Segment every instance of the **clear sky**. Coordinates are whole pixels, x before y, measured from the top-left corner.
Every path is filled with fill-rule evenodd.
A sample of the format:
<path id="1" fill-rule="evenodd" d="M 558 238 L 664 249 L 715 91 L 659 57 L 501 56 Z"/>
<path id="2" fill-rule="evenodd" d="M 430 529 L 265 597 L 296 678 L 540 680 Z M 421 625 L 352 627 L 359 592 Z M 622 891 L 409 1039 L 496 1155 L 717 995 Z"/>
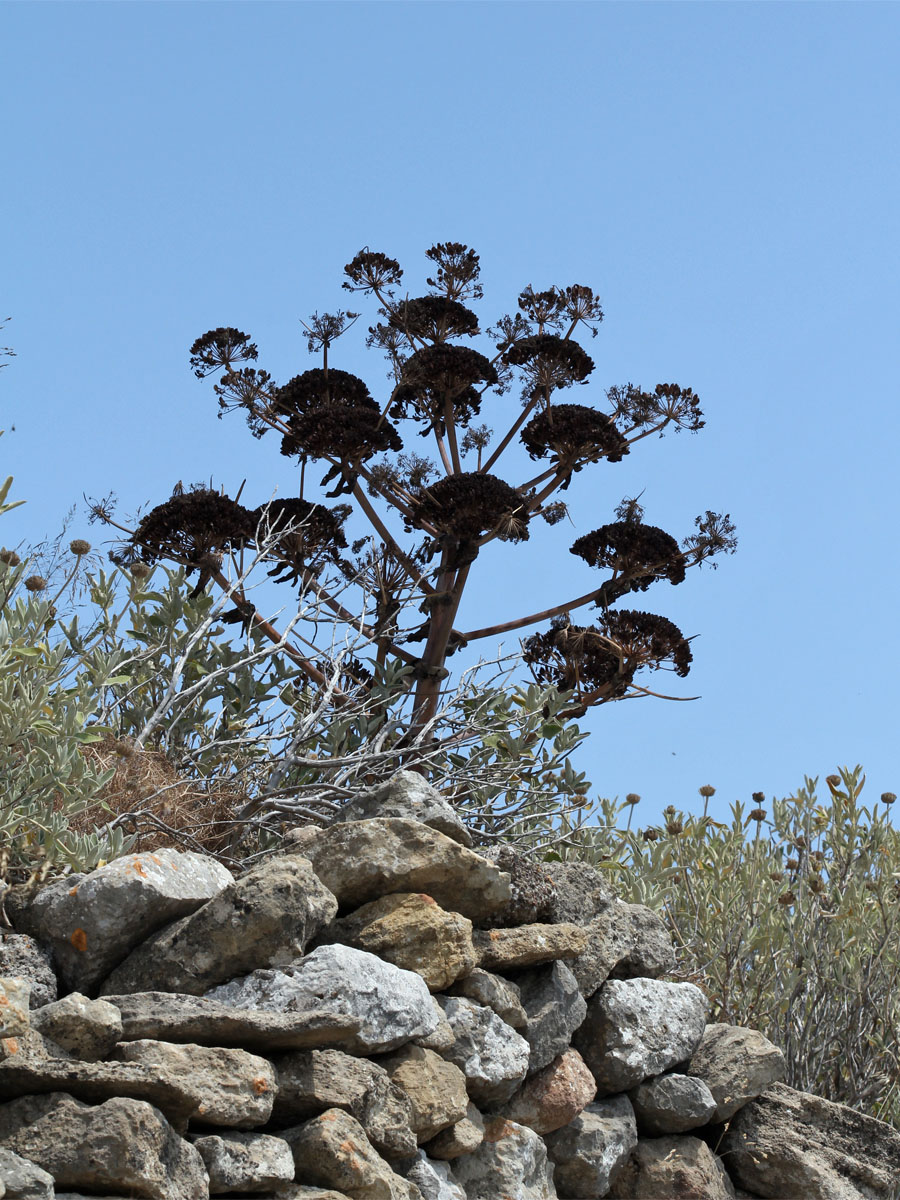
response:
<path id="1" fill-rule="evenodd" d="M 575 536 L 611 519 L 617 501 L 642 490 L 647 520 L 682 538 L 707 507 L 731 513 L 741 545 L 717 570 L 694 571 L 679 588 L 657 583 L 638 605 L 670 617 L 696 639 L 691 677 L 647 676 L 641 681 L 703 698 L 693 703 L 634 700 L 600 707 L 585 723 L 594 733 L 578 759 L 601 794 L 642 793 L 644 821 L 668 803 L 696 810 L 701 783 L 718 787 L 713 812 L 757 790 L 784 795 L 810 776 L 860 761 L 868 770 L 870 798 L 898 787 L 897 377 L 900 5 L 862 3 L 266 3 L 17 3 L 0 5 L 2 240 L 0 315 L 14 317 L 0 339 L 18 352 L 0 380 L 1 473 L 15 473 L 14 495 L 29 503 L 3 519 L 5 544 L 48 535 L 83 494 L 118 493 L 123 511 L 166 499 L 175 481 L 215 480 L 253 503 L 296 492 L 296 467 L 280 456 L 275 437 L 254 441 L 239 416 L 217 422 L 214 395 L 188 371 L 188 345 L 209 327 L 233 324 L 255 336 L 262 364 L 281 381 L 311 365 L 298 319 L 346 304 L 341 268 L 364 244 L 400 259 L 412 294 L 424 289 L 424 248 L 439 240 L 465 241 L 483 257 L 483 326 L 513 307 L 521 287 L 587 282 L 602 296 L 607 318 L 588 348 L 598 367 L 573 401 L 601 404 L 610 383 L 676 381 L 699 392 L 708 424 L 702 432 L 643 441 L 624 462 L 584 470 L 568 493 L 574 524 L 484 556 L 458 625 L 472 628 L 587 591 L 599 578 L 567 549 Z M 364 376 L 377 397 L 386 383 L 383 359 L 364 348 L 361 321 L 332 361 Z M 81 507 L 72 531 L 97 541 Z"/>

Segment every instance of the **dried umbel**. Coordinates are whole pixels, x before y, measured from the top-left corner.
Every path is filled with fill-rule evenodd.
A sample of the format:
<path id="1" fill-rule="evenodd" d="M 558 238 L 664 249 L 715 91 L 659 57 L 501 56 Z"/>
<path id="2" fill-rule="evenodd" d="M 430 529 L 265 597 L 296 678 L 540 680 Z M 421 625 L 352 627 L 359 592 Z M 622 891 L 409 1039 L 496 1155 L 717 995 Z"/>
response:
<path id="1" fill-rule="evenodd" d="M 348 291 L 360 291 L 366 293 L 379 292 L 399 283 L 403 273 L 399 263 L 381 252 L 371 252 L 367 248 L 358 253 L 343 269 L 349 280 L 341 285 Z"/>
<path id="2" fill-rule="evenodd" d="M 521 440 L 532 459 L 539 459 L 551 453 L 562 466 L 579 471 L 582 464 L 606 458 L 609 462 L 618 462 L 629 452 L 628 443 L 618 430 L 610 417 L 586 406 L 571 404 L 550 405 L 541 411 L 526 424 L 521 433 Z"/>
<path id="3" fill-rule="evenodd" d="M 479 332 L 478 318 L 476 314 L 457 301 L 441 296 L 426 296 L 403 300 L 389 316 L 389 326 L 406 334 L 409 338 L 440 343 L 451 337 L 473 336 Z"/>
<path id="4" fill-rule="evenodd" d="M 489 474 L 464 473 L 444 478 L 422 490 L 415 502 L 415 513 L 442 534 L 463 542 L 475 542 L 485 534 L 498 529 L 501 540 L 520 541 L 528 539 L 528 513 L 523 497 L 503 480 Z"/>
<path id="5" fill-rule="evenodd" d="M 141 521 L 130 540 L 137 557 L 149 565 L 168 557 L 186 566 L 190 571 L 199 568 L 205 572 L 218 555 L 241 546 L 253 538 L 256 528 L 253 514 L 236 502 L 214 490 L 198 488 L 174 494 L 169 500 L 151 510 Z"/>
<path id="6" fill-rule="evenodd" d="M 444 431 L 446 406 L 449 406 L 457 425 L 463 427 L 479 412 L 482 390 L 498 383 L 497 371 L 484 355 L 467 347 L 445 344 L 436 344 L 419 349 L 405 361 L 400 382 L 394 392 L 390 412 L 395 419 L 410 418 L 428 421 L 425 435 L 434 427 Z"/>
<path id="7" fill-rule="evenodd" d="M 665 422 L 674 424 L 676 429 L 685 428 L 695 432 L 704 427 L 698 396 L 689 388 L 683 388 L 675 384 L 658 384 L 652 392 L 647 392 L 632 384 L 608 388 L 607 397 L 613 408 L 613 416 L 623 425 L 632 430 Z"/>
<path id="8" fill-rule="evenodd" d="M 382 451 L 402 449 L 402 441 L 393 426 L 384 418 L 363 381 L 350 373 L 339 370 L 312 369 L 296 377 L 279 389 L 274 406 L 279 413 L 288 417 L 289 432 L 283 437 L 281 451 L 283 455 L 316 458 L 332 458 L 356 464 Z"/>
<path id="9" fill-rule="evenodd" d="M 298 498 L 286 498 L 273 501 L 254 510 L 251 515 L 256 524 L 256 538 L 257 544 L 277 537 L 273 550 L 279 561 L 269 574 L 281 581 L 289 578 L 296 583 L 305 568 L 317 573 L 326 561 L 340 563 L 340 551 L 348 547 L 342 526 L 351 512 L 350 506 L 340 505 L 330 508 Z"/>
<path id="10" fill-rule="evenodd" d="M 582 382 L 593 371 L 595 363 L 577 342 L 549 334 L 539 334 L 518 340 L 506 350 L 503 357 L 506 364 L 523 367 L 526 375 L 528 391 L 536 387 L 548 393 L 553 390 L 568 387 L 577 382 Z"/>
<path id="11" fill-rule="evenodd" d="M 646 590 L 654 580 L 665 579 L 676 585 L 685 579 L 684 556 L 674 538 L 658 527 L 629 520 L 607 524 L 577 539 L 569 551 L 581 557 L 591 566 L 612 568 L 614 572 L 630 581 L 629 591 Z"/>
<path id="12" fill-rule="evenodd" d="M 206 333 L 194 341 L 190 349 L 190 363 L 196 376 L 201 379 L 220 368 L 230 371 L 238 363 L 256 360 L 258 356 L 258 349 L 248 335 L 232 327 L 219 327 Z"/>

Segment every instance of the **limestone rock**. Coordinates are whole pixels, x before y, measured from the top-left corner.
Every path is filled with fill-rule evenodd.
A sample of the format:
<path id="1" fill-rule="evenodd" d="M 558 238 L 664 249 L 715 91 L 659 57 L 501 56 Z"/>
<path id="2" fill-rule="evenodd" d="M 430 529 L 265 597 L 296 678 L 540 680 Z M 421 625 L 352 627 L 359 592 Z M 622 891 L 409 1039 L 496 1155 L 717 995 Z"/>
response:
<path id="1" fill-rule="evenodd" d="M 58 1188 L 84 1188 L 95 1193 L 125 1193 L 148 1200 L 203 1200 L 208 1196 L 207 1175 L 199 1152 L 175 1133 L 158 1109 L 147 1103 L 125 1098 L 110 1099 L 99 1105 L 87 1105 L 64 1093 L 22 1097 L 0 1106 L 0 1144 L 51 1174 Z"/>
<path id="2" fill-rule="evenodd" d="M 619 1095 L 590 1104 L 570 1123 L 545 1137 L 548 1155 L 554 1166 L 554 1179 L 560 1200 L 582 1200 L 587 1197 L 607 1196 L 609 1188 L 627 1164 L 638 1140 L 634 1114 L 627 1096 Z"/>
<path id="3" fill-rule="evenodd" d="M 415 1158 L 398 1164 L 396 1169 L 405 1179 L 417 1186 L 424 1200 L 467 1200 L 466 1194 L 460 1185 L 453 1180 L 450 1168 L 446 1162 L 430 1160 L 422 1149 Z"/>
<path id="4" fill-rule="evenodd" d="M 264 1125 L 271 1115 L 275 1092 L 275 1075 L 273 1067 L 266 1059 L 239 1049 L 211 1048 L 188 1044 L 176 1044 L 151 1040 L 140 1040 L 120 1044 L 116 1055 L 120 1061 L 138 1065 L 180 1080 L 196 1099 L 192 1118 L 204 1124 L 245 1129 Z"/>
<path id="5" fill-rule="evenodd" d="M 97 1061 L 108 1057 L 122 1036 L 122 1023 L 120 1011 L 111 1003 L 101 1000 L 91 1000 L 79 992 L 72 992 L 60 1000 L 50 1003 L 32 1014 L 32 1027 L 83 1061 Z"/>
<path id="6" fill-rule="evenodd" d="M 1 977 L 0 982 L 0 1038 L 15 1038 L 20 1036 L 30 1028 L 30 983 L 22 977 Z"/>
<path id="7" fill-rule="evenodd" d="M 506 927 L 531 924 L 548 921 L 556 893 L 551 875 L 544 866 L 529 859 L 510 846 L 502 844 L 478 849 L 481 854 L 510 876 L 510 898 L 491 915 L 491 923 L 496 927 Z"/>
<path id="8" fill-rule="evenodd" d="M 452 1046 L 455 1039 L 452 1029 L 447 1021 L 441 1008 L 434 996 L 431 996 L 432 1009 L 435 1013 L 437 1018 L 437 1026 L 426 1034 L 418 1035 L 413 1041 L 424 1048 L 434 1050 L 441 1054 Z"/>
<path id="9" fill-rule="evenodd" d="M 295 1169 L 291 1149 L 287 1142 L 278 1137 L 259 1133 L 224 1133 L 220 1135 L 206 1135 L 193 1138 L 193 1144 L 203 1159 L 209 1178 L 209 1193 L 215 1195 L 237 1191 L 269 1193 L 281 1184 L 293 1182 Z"/>
<path id="10" fill-rule="evenodd" d="M 469 1100 L 464 1118 L 441 1132 L 423 1147 L 431 1159 L 451 1160 L 472 1152 L 480 1145 L 484 1134 L 484 1121 L 477 1107 Z"/>
<path id="11" fill-rule="evenodd" d="M 554 923 L 573 923 L 585 926 L 615 901 L 615 895 L 603 873 L 585 863 L 577 861 L 546 864 L 554 885 L 555 896 L 544 919 Z"/>
<path id="12" fill-rule="evenodd" d="M 337 821 L 345 822 L 379 818 L 401 818 L 414 820 L 434 829 L 466 847 L 472 847 L 471 835 L 449 801 L 444 798 L 437 789 L 416 772 L 401 769 L 386 783 L 349 801 L 338 814 Z"/>
<path id="13" fill-rule="evenodd" d="M 477 1150 L 454 1162 L 454 1176 L 465 1190 L 467 1200 L 496 1200 L 500 1197 L 513 1197 L 517 1200 L 556 1200 L 557 1192 L 554 1185 L 552 1169 L 543 1141 L 533 1130 L 500 1117 L 486 1123 L 484 1139 Z"/>
<path id="14" fill-rule="evenodd" d="M 487 917 L 509 898 L 509 878 L 492 863 L 443 834 L 419 822 L 400 818 L 380 818 L 338 824 L 321 831 L 304 849 L 318 877 L 337 898 L 343 912 L 395 892 L 422 892 L 431 896 L 444 909 L 462 914 L 475 922 Z"/>
<path id="15" fill-rule="evenodd" d="M 445 990 L 450 995 L 463 996 L 480 1005 L 491 1008 L 500 1018 L 515 1029 L 522 1030 L 527 1022 L 527 1016 L 521 1003 L 520 992 L 516 983 L 480 968 L 474 968 L 471 972 Z"/>
<path id="16" fill-rule="evenodd" d="M 615 901 L 602 909 L 586 928 L 587 940 L 585 948 L 570 964 L 584 996 L 589 999 L 609 977 L 644 977 L 655 978 L 672 970 L 675 960 L 670 934 L 659 917 L 644 906 Z"/>
<path id="17" fill-rule="evenodd" d="M 146 1039 L 196 1043 L 204 1046 L 231 1047 L 271 1051 L 312 1048 L 325 1045 L 341 1044 L 357 1034 L 362 1019 L 351 1014 L 315 1010 L 285 1013 L 235 1008 L 207 998 L 181 994 L 151 991 L 126 995 L 111 995 L 105 998 L 120 1011 L 123 1024 L 122 1041 Z"/>
<path id="18" fill-rule="evenodd" d="M 429 895 L 418 893 L 395 893 L 370 902 L 345 917 L 334 920 L 317 936 L 316 945 L 322 945 L 337 942 L 373 953 L 399 967 L 419 973 L 432 991 L 441 991 L 474 968 L 477 956 L 472 940 L 472 922 L 458 913 L 445 911 Z"/>
<path id="19" fill-rule="evenodd" d="M 533 924 L 512 928 L 502 928 L 474 931 L 473 940 L 478 956 L 478 965 L 485 970 L 511 971 L 562 959 L 573 959 L 583 952 L 587 944 L 587 932 L 579 926 L 568 924 Z"/>
<path id="20" fill-rule="evenodd" d="M 663 1197 L 667 1200 L 734 1200 L 734 1188 L 721 1162 L 701 1139 L 687 1136 L 665 1136 L 660 1138 L 640 1139 L 629 1160 L 608 1193 L 611 1200 L 645 1200 L 650 1197 Z"/>
<path id="21" fill-rule="evenodd" d="M 40 1007 L 57 999 L 58 985 L 49 954 L 35 939 L 25 933 L 0 932 L 0 977 L 17 976 L 27 980 L 31 987 L 29 1003 L 32 1009 Z"/>
<path id="22" fill-rule="evenodd" d="M 680 1133 L 705 1125 L 714 1120 L 716 1103 L 709 1089 L 703 1081 L 683 1074 L 671 1073 L 645 1080 L 629 1093 L 641 1134 L 650 1137 Z"/>
<path id="23" fill-rule="evenodd" d="M 609 980 L 588 1003 L 586 1019 L 575 1035 L 574 1042 L 597 1082 L 599 1095 L 622 1092 L 689 1059 L 699 1044 L 704 1032 L 708 1001 L 700 989 L 690 983 L 670 983 L 644 978 L 626 980 Z"/>
<path id="24" fill-rule="evenodd" d="M 337 902 L 312 872 L 308 861 L 298 856 L 285 856 L 262 861 L 193 913 L 167 926 L 136 948 L 106 980 L 101 995 L 157 990 L 199 995 L 212 986 L 254 969 L 285 964 L 302 954 L 310 938 L 337 913 Z"/>
<path id="25" fill-rule="evenodd" d="M 411 1101 L 403 1090 L 393 1084 L 387 1071 L 381 1065 L 334 1050 L 310 1050 L 277 1056 L 273 1061 L 278 1088 L 272 1118 L 280 1124 L 294 1123 L 334 1108 L 343 1108 L 361 1124 L 374 1148 L 388 1159 L 401 1158 L 416 1153 L 417 1140 L 411 1126 L 413 1117 Z"/>
<path id="26" fill-rule="evenodd" d="M 887 1124 L 842 1105 L 776 1083 L 734 1114 L 719 1150 L 735 1183 L 763 1197 L 801 1196 L 816 1200 L 889 1200 L 894 1196 L 900 1173 L 900 1133 Z"/>
<path id="27" fill-rule="evenodd" d="M 371 1146 L 361 1125 L 352 1117 L 340 1109 L 331 1109 L 299 1126 L 283 1131 L 282 1136 L 289 1142 L 293 1153 L 296 1175 L 307 1182 L 337 1189 L 356 1200 L 422 1200 L 420 1190 L 394 1172 Z"/>
<path id="28" fill-rule="evenodd" d="M 535 969 L 519 976 L 518 982 L 522 1003 L 526 1013 L 526 1025 L 522 1032 L 530 1047 L 529 1074 L 545 1067 L 555 1058 L 569 1049 L 573 1034 L 582 1025 L 588 1008 L 578 988 L 576 980 L 566 964 L 556 961 L 550 966 Z"/>
<path id="29" fill-rule="evenodd" d="M 6 1196 L 6 1200 L 54 1200 L 55 1193 L 53 1177 L 40 1167 L 5 1148 L 0 1147 L 0 1197 Z"/>
<path id="30" fill-rule="evenodd" d="M 433 1051 L 410 1044 L 381 1060 L 381 1064 L 388 1072 L 393 1083 L 408 1096 L 412 1108 L 411 1126 L 420 1144 L 434 1137 L 443 1130 L 466 1117 L 468 1102 L 465 1075 L 451 1062 L 446 1061 Z"/>
<path id="31" fill-rule="evenodd" d="M 498 1017 L 493 1011 L 461 997 L 439 997 L 438 1000 L 455 1034 L 454 1045 L 443 1055 L 461 1069 L 466 1077 L 469 1096 L 479 1105 L 501 1104 L 510 1098 L 526 1074 L 530 1051 L 527 1041 Z"/>
<path id="32" fill-rule="evenodd" d="M 756 1030 L 718 1023 L 707 1025 L 702 1039 L 691 1059 L 687 1074 L 703 1081 L 712 1094 L 716 1107 L 709 1120 L 714 1123 L 727 1121 L 746 1103 L 760 1094 L 773 1083 L 783 1081 L 785 1074 L 785 1061 L 782 1052 L 762 1034 Z"/>
<path id="33" fill-rule="evenodd" d="M 514 1122 L 527 1126 L 543 1136 L 572 1122 L 595 1097 L 597 1088 L 594 1080 L 577 1051 L 569 1049 L 536 1074 L 529 1077 L 499 1114 Z"/>
<path id="34" fill-rule="evenodd" d="M 358 1032 L 345 1045 L 350 1052 L 366 1054 L 390 1051 L 415 1037 L 427 1034 L 437 1027 L 438 1018 L 427 987 L 419 975 L 385 962 L 370 953 L 339 945 L 319 947 L 284 971 L 261 970 L 211 990 L 207 997 L 240 1008 L 258 1008 L 285 1012 L 323 1007 L 359 1018 L 361 1022 Z"/>
<path id="35" fill-rule="evenodd" d="M 42 888 L 16 918 L 17 928 L 52 950 L 56 969 L 67 989 L 93 994 L 97 985 L 140 943 L 167 923 L 192 913 L 232 883 L 231 873 L 213 859 L 200 854 L 169 849 L 125 855 L 87 874 L 76 874 L 57 879 Z"/>

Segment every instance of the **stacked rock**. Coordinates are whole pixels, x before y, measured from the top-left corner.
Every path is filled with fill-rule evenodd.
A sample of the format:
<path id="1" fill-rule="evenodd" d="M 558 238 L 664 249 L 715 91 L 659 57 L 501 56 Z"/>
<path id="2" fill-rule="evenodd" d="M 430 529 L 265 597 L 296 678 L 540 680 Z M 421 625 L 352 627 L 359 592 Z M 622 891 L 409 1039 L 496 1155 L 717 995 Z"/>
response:
<path id="1" fill-rule="evenodd" d="M 616 900 L 593 869 L 579 863 L 536 866 L 506 847 L 477 848 L 449 805 L 419 777 L 401 772 L 388 786 L 352 802 L 330 827 L 298 829 L 284 852 L 234 876 L 209 857 L 170 849 L 126 856 L 89 873 L 54 880 L 35 894 L 6 893 L 10 931 L 0 940 L 0 1195 L 15 1200 L 77 1200 L 89 1196 L 182 1200 L 270 1196 L 288 1200 L 588 1200 L 651 1197 L 891 1198 L 900 1175 L 900 1134 L 884 1123 L 783 1085 L 784 1061 L 776 1047 L 756 1031 L 707 1022 L 708 1000 L 698 986 L 661 979 L 675 967 L 671 940 L 652 910 Z"/>

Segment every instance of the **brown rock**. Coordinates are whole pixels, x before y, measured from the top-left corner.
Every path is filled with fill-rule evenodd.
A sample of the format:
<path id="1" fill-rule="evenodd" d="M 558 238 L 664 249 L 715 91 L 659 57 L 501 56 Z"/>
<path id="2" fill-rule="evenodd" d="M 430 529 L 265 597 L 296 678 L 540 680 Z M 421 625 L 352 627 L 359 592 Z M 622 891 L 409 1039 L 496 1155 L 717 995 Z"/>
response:
<path id="1" fill-rule="evenodd" d="M 412 1110 L 411 1124 L 420 1144 L 432 1138 L 445 1129 L 466 1117 L 468 1104 L 465 1076 L 461 1070 L 432 1051 L 413 1045 L 409 1045 L 381 1060 L 391 1079 L 409 1098 Z"/>
<path id="2" fill-rule="evenodd" d="M 694 1137 L 674 1135 L 651 1139 L 639 1139 L 628 1163 L 616 1178 L 608 1194 L 611 1200 L 727 1200 L 734 1200 L 734 1188 L 721 1162 L 704 1142 Z"/>
<path id="3" fill-rule="evenodd" d="M 557 1057 L 547 1066 L 528 1079 L 503 1109 L 501 1115 L 512 1121 L 528 1126 L 541 1135 L 552 1132 L 573 1121 L 596 1096 L 597 1085 L 577 1050 L 571 1049 Z"/>
<path id="4" fill-rule="evenodd" d="M 429 1158 L 448 1161 L 475 1151 L 482 1142 L 484 1134 L 484 1121 L 480 1112 L 474 1104 L 469 1100 L 464 1118 L 444 1130 L 423 1147 Z"/>
<path id="5" fill-rule="evenodd" d="M 474 931 L 473 939 L 479 958 L 478 965 L 485 970 L 513 970 L 564 959 L 576 958 L 587 946 L 587 933 L 583 928 L 570 924 L 533 924 L 514 928 L 506 928 Z"/>
<path id="6" fill-rule="evenodd" d="M 291 1144 L 297 1175 L 306 1182 L 344 1192 L 354 1200 L 422 1200 L 419 1190 L 396 1174 L 371 1146 L 361 1125 L 350 1115 L 339 1109 L 330 1109 L 300 1126 L 283 1131 L 280 1135 Z"/>

